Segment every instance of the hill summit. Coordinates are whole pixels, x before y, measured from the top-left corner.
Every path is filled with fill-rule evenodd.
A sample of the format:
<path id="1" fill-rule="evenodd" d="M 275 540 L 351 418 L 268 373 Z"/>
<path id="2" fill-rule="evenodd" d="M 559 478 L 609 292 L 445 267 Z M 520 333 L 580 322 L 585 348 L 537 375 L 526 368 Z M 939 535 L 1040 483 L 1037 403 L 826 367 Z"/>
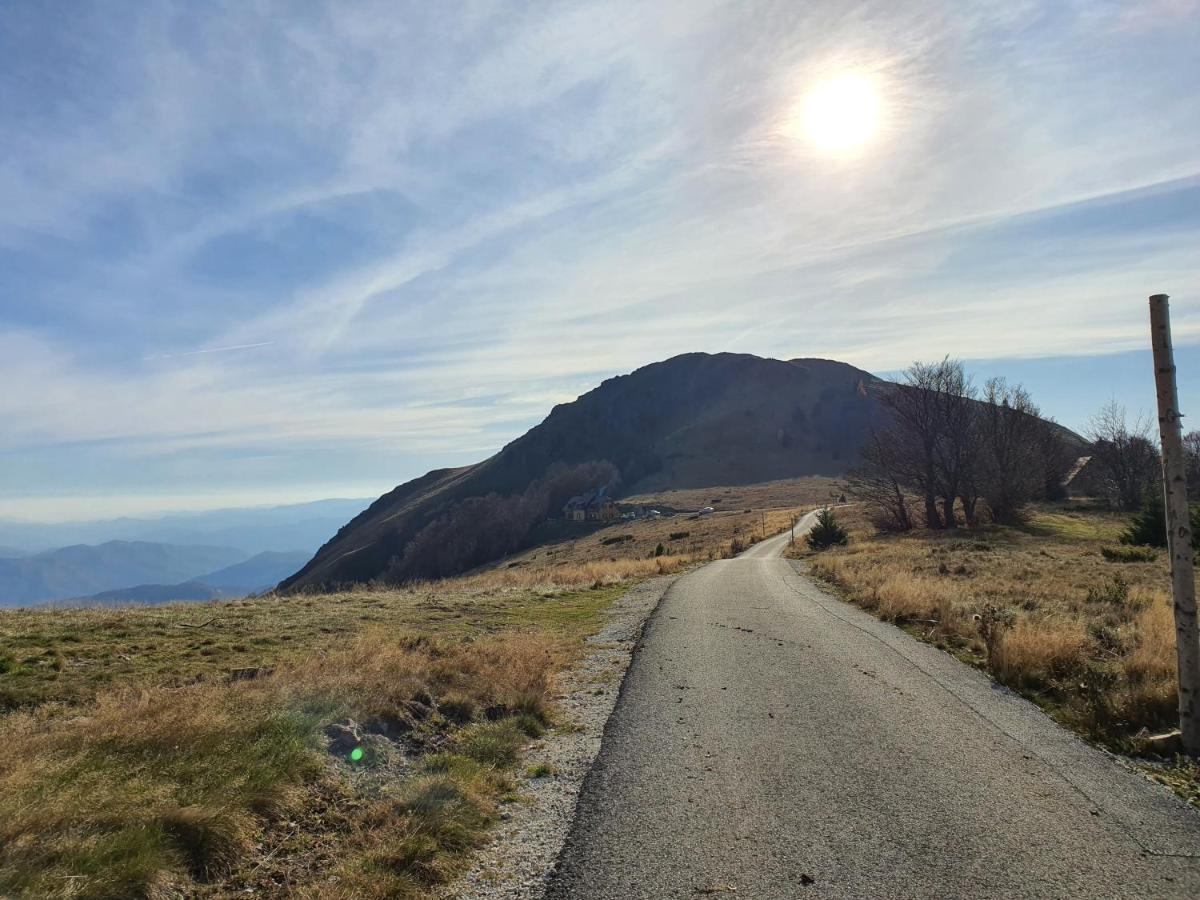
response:
<path id="1" fill-rule="evenodd" d="M 543 507 L 560 501 L 546 476 L 555 467 L 607 462 L 616 471 L 611 486 L 617 497 L 655 490 L 741 484 L 802 476 L 842 473 L 855 461 L 859 447 L 880 414 L 879 391 L 888 383 L 845 363 L 820 359 L 775 360 L 742 354 L 689 353 L 609 379 L 572 402 L 555 406 L 544 421 L 485 461 L 461 468 L 436 470 L 393 489 L 348 523 L 296 574 L 279 585 L 283 591 L 334 587 L 384 577 L 419 533 L 467 498 L 521 495 L 542 479 L 546 485 L 538 500 Z"/>

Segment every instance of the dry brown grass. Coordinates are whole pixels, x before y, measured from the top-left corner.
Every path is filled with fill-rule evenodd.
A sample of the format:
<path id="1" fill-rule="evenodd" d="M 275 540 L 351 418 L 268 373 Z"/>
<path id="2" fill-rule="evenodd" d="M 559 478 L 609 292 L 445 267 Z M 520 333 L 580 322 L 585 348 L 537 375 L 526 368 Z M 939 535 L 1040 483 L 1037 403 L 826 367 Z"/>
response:
<path id="1" fill-rule="evenodd" d="M 802 506 L 813 507 L 827 502 L 840 491 L 838 479 L 822 476 L 812 476 L 803 478 L 780 480 L 747 485 L 669 490 L 644 493 L 624 499 L 622 503 L 634 503 L 693 511 L 708 506 L 727 511 L 746 509 L 786 508 Z"/>
<path id="2" fill-rule="evenodd" d="M 101 897 L 172 896 L 201 884 L 256 885 L 253 847 L 278 822 L 305 809 L 316 792 L 342 797 L 341 810 L 320 824 L 344 839 L 326 841 L 327 862 L 351 878 L 381 846 L 418 832 L 426 837 L 411 852 L 411 870 L 392 870 L 393 897 L 453 871 L 463 850 L 478 842 L 500 795 L 511 786 L 500 772 L 514 761 L 520 744 L 547 719 L 554 674 L 570 654 L 566 642 L 533 635 L 502 635 L 468 643 L 386 632 L 368 633 L 341 652 L 322 654 L 254 681 L 108 692 L 67 718 L 50 708 L 12 713 L 0 726 L 2 740 L 22 751 L 0 759 L 0 895 Z M 349 719 L 365 724 L 364 761 L 338 760 L 323 750 L 322 725 Z M 431 812 L 416 801 L 435 757 L 439 784 L 472 800 L 472 814 L 455 819 L 450 810 Z M 401 800 L 370 800 L 378 786 L 369 775 L 416 765 L 417 780 L 395 779 Z M 276 857 L 271 865 L 285 868 L 290 860 Z M 312 846 L 301 863 L 312 867 Z"/>
<path id="3" fill-rule="evenodd" d="M 491 569 L 455 579 L 454 590 L 485 592 L 499 590 L 535 590 L 582 589 L 618 585 L 648 577 L 677 573 L 693 561 L 691 556 L 664 555 L 641 558 L 620 557 L 579 562 L 568 562 L 531 566 L 525 565 Z M 431 583 L 429 589 L 438 590 L 437 583 Z"/>
<path id="4" fill-rule="evenodd" d="M 627 580 L 677 563 L 663 559 L 541 573 L 535 584 L 505 577 L 503 587 L 484 579 L 393 589 L 126 610 L 22 611 L 0 615 L 0 652 L 13 662 L 4 676 L 9 700 L 24 704 L 0 719 L 0 739 L 22 751 L 0 758 L 0 896 L 130 897 L 265 890 L 324 896 L 418 896 L 429 883 L 450 876 L 496 816 L 496 805 L 512 788 L 510 769 L 522 744 L 548 720 L 555 674 L 575 657 Z M 351 719 L 381 734 L 366 736 L 364 760 L 355 764 L 325 751 L 324 726 Z M 258 666 L 261 677 L 231 682 L 231 669 Z"/>
<path id="5" fill-rule="evenodd" d="M 806 510 L 805 506 L 732 510 L 700 515 L 694 513 L 635 520 L 620 520 L 601 528 L 580 528 L 563 539 L 524 552 L 496 565 L 458 580 L 462 585 L 489 590 L 512 586 L 536 589 L 546 582 L 576 587 L 622 583 L 644 577 L 677 572 L 689 566 L 729 556 L 788 527 L 794 517 Z"/>
<path id="6" fill-rule="evenodd" d="M 848 599 L 977 665 L 987 668 L 998 680 L 1026 693 L 1063 721 L 1118 749 L 1137 749 L 1139 732 L 1167 729 L 1175 723 L 1175 671 L 1174 632 L 1166 560 L 1106 559 L 1102 554 L 1124 527 L 1123 518 L 1078 505 L 1038 510 L 1026 527 L 883 535 L 875 533 L 859 509 L 838 510 L 853 537 L 850 546 L 814 554 L 800 551 L 816 574 L 840 588 Z"/>

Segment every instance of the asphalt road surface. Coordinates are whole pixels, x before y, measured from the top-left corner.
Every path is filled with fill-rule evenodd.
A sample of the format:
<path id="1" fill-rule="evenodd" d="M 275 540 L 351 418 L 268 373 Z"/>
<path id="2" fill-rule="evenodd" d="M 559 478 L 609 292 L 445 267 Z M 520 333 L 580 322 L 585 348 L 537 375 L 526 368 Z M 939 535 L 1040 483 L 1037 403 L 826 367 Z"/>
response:
<path id="1" fill-rule="evenodd" d="M 602 750 L 581 794 L 577 818 L 548 889 L 549 898 L 659 898 L 711 896 L 737 898 L 879 897 L 1200 897 L 1200 813 L 1060 728 L 1032 705 L 993 684 L 980 673 L 825 593 L 779 554 L 786 536 L 759 544 L 737 559 L 714 562 L 676 581 L 648 623 L 604 736 Z"/>

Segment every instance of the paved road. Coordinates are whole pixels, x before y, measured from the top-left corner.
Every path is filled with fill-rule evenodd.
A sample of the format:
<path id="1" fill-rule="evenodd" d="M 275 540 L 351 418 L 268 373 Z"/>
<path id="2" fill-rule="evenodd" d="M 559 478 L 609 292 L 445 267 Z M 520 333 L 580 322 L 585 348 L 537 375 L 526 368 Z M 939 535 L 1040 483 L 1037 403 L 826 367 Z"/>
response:
<path id="1" fill-rule="evenodd" d="M 662 898 L 730 895 L 742 898 L 892 897 L 1200 897 L 1200 814 L 1059 728 L 1033 706 L 992 684 L 979 673 L 826 594 L 778 555 L 783 538 L 758 544 L 740 558 L 712 563 L 676 581 L 649 622 L 580 799 L 579 812 L 548 893 L 549 898 Z"/>

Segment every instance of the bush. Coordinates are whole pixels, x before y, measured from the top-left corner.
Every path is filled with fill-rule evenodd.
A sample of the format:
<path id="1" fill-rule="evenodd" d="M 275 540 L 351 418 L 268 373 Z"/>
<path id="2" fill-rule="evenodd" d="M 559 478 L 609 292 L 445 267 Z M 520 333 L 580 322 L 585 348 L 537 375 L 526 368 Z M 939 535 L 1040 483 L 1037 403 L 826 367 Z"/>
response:
<path id="1" fill-rule="evenodd" d="M 663 544 L 659 542 L 655 549 L 654 556 L 659 557 L 663 556 L 665 552 L 665 548 Z"/>
<path id="2" fill-rule="evenodd" d="M 1156 559 L 1157 553 L 1154 547 L 1146 546 L 1121 546 L 1117 547 L 1102 547 L 1100 551 L 1103 558 L 1111 562 L 1150 562 Z"/>
<path id="3" fill-rule="evenodd" d="M 1160 490 L 1149 490 L 1144 495 L 1141 507 L 1130 526 L 1120 537 L 1120 542 L 1125 545 L 1164 548 L 1168 547 L 1164 500 Z M 1192 547 L 1194 551 L 1200 551 L 1200 506 L 1193 506 L 1190 511 L 1190 524 L 1192 532 Z"/>
<path id="4" fill-rule="evenodd" d="M 817 551 L 823 550 L 833 546 L 846 545 L 849 540 L 849 536 L 845 529 L 839 524 L 831 508 L 826 507 L 818 513 L 816 524 L 807 537 L 807 543 L 810 548 Z"/>
<path id="5" fill-rule="evenodd" d="M 1144 494 L 1141 507 L 1130 526 L 1120 537 L 1121 544 L 1166 548 L 1167 542 L 1164 502 L 1162 494 L 1156 490 L 1149 490 Z"/>

